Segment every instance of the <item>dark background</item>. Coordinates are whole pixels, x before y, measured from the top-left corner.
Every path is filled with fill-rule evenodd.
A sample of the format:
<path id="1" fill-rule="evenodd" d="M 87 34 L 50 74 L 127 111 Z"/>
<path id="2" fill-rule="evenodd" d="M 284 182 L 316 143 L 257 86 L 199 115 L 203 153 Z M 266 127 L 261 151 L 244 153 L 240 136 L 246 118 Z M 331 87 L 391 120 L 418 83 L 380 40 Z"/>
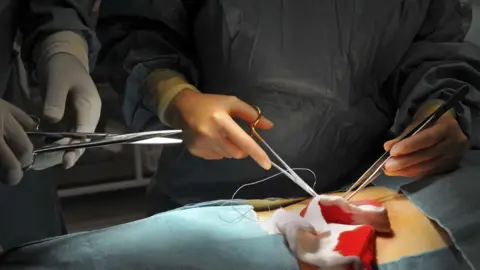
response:
<path id="1" fill-rule="evenodd" d="M 155 169 L 158 157 L 161 153 L 161 148 L 143 147 L 135 147 L 128 145 L 100 148 L 87 150 L 75 167 L 66 171 L 60 168 L 53 168 L 48 170 L 48 175 L 53 174 L 58 180 L 59 194 L 62 199 L 62 204 L 68 228 L 70 232 L 100 228 L 135 220 L 144 217 L 145 203 L 144 199 L 146 186 Z M 100 74 L 94 73 L 93 77 L 97 84 L 103 102 L 102 107 L 102 114 L 98 131 L 102 132 L 121 133 L 127 131 L 123 121 L 120 108 L 121 99 L 102 78 Z M 466 39 L 480 45 L 480 0 L 460 0 L 464 3 L 472 2 L 474 9 L 474 14 L 470 31 Z M 97 0 L 97 5 L 92 13 L 95 21 L 100 0 Z"/>

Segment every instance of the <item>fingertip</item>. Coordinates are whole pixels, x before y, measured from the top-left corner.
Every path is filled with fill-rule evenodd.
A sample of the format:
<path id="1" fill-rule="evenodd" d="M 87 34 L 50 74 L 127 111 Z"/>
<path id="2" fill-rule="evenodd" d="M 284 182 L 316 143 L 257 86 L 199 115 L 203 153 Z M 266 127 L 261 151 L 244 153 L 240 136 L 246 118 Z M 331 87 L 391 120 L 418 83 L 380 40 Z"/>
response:
<path id="1" fill-rule="evenodd" d="M 18 159 L 22 167 L 25 168 L 33 164 L 34 163 L 33 146 L 32 147 L 32 151 L 28 150 L 20 155 Z"/>
<path id="2" fill-rule="evenodd" d="M 261 155 L 259 155 L 260 159 L 261 165 L 264 169 L 269 170 L 272 166 L 272 160 L 271 162 L 270 158 L 266 152 L 259 146 L 261 150 Z"/>
<path id="3" fill-rule="evenodd" d="M 34 119 L 29 116 L 28 117 L 25 121 L 20 122 L 23 127 L 26 131 L 35 131 L 37 128 L 39 123 L 37 123 Z"/>
<path id="4" fill-rule="evenodd" d="M 265 117 L 262 117 L 262 120 L 265 121 L 266 125 L 270 127 L 273 127 L 274 125 L 274 123 L 269 119 Z"/>
<path id="5" fill-rule="evenodd" d="M 20 182 L 23 177 L 23 171 L 20 169 L 12 169 L 7 172 L 7 184 L 10 185 L 16 185 Z"/>
<path id="6" fill-rule="evenodd" d="M 62 163 L 65 170 L 67 170 L 73 167 L 76 163 L 80 157 L 80 155 L 83 153 L 76 150 L 74 151 L 65 153 L 63 157 Z"/>
<path id="7" fill-rule="evenodd" d="M 274 123 L 272 122 L 268 122 L 267 125 L 266 129 L 269 129 L 267 130 L 274 128 Z"/>
<path id="8" fill-rule="evenodd" d="M 263 117 L 262 117 L 259 122 L 255 125 L 255 129 L 256 128 L 264 130 L 269 130 L 273 128 L 274 126 L 273 122 Z"/>
<path id="9" fill-rule="evenodd" d="M 392 172 L 385 170 L 384 169 L 384 174 L 388 176 L 394 176 L 393 172 Z"/>
<path id="10" fill-rule="evenodd" d="M 384 143 L 383 147 L 385 151 L 387 151 L 391 149 L 391 141 L 388 141 Z"/>
<path id="11" fill-rule="evenodd" d="M 93 125 L 77 125 L 74 130 L 79 133 L 95 133 L 96 131 L 96 126 L 97 124 Z M 82 142 L 86 142 L 86 140 L 84 138 L 83 140 L 77 141 L 74 142 L 76 143 Z M 81 152 L 83 155 L 83 151 L 84 153 L 85 149 L 76 149 L 76 151 L 82 150 Z M 72 142 L 73 144 L 73 141 Z"/>
<path id="12" fill-rule="evenodd" d="M 75 163 L 71 159 L 65 158 L 64 159 L 62 163 L 64 169 L 67 170 L 73 167 Z"/>
<path id="13" fill-rule="evenodd" d="M 391 150 L 392 150 L 392 149 L 395 145 L 395 144 L 399 142 L 397 138 L 390 140 L 385 142 L 384 144 L 384 148 L 386 151 Z"/>
<path id="14" fill-rule="evenodd" d="M 267 158 L 267 159 L 262 160 L 261 164 L 260 164 L 262 168 L 264 168 L 266 170 L 270 170 L 272 166 L 272 164 L 270 160 L 270 159 Z"/>
<path id="15" fill-rule="evenodd" d="M 391 160 L 391 159 L 387 161 L 383 166 L 383 168 L 382 166 L 384 172 L 389 170 L 390 168 L 391 162 L 390 162 Z"/>
<path id="16" fill-rule="evenodd" d="M 395 172 L 401 169 L 402 169 L 401 165 L 395 158 L 391 158 L 384 164 L 383 168 L 384 172 L 388 172 L 391 175 Z"/>

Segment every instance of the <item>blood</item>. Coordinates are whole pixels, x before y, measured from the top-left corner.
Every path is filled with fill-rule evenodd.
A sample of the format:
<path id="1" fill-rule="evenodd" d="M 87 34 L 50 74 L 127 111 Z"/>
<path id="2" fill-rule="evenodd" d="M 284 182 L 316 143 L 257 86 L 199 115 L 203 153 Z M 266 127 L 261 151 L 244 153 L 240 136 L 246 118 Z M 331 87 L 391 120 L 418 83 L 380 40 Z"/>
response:
<path id="1" fill-rule="evenodd" d="M 303 217 L 305 216 L 307 209 L 308 205 L 307 207 L 303 208 L 300 213 L 300 216 Z"/>
<path id="2" fill-rule="evenodd" d="M 352 214 L 349 213 L 342 210 L 343 209 L 336 205 L 328 205 L 320 203 L 319 204 L 320 208 L 323 216 L 327 223 L 334 223 L 351 225 L 353 223 Z M 307 210 L 306 206 L 300 213 L 301 216 L 304 217 Z"/>
<path id="3" fill-rule="evenodd" d="M 299 264 L 301 270 L 319 270 L 321 269 L 317 266 L 312 265 L 304 262 L 300 260 L 297 260 Z"/>
<path id="4" fill-rule="evenodd" d="M 344 224 L 350 225 L 353 223 L 352 214 L 348 213 L 343 210 L 338 206 L 334 205 L 327 205 L 319 203 L 322 214 L 325 219 L 327 223 L 331 223 Z"/>
<path id="5" fill-rule="evenodd" d="M 370 226 L 364 225 L 356 228 L 352 230 L 348 231 L 341 232 L 339 236 L 337 245 L 334 250 L 338 252 L 344 256 L 355 256 L 359 257 L 365 269 L 366 270 L 372 270 L 372 264 L 375 258 L 375 248 L 374 229 Z"/>
<path id="6" fill-rule="evenodd" d="M 373 227 L 368 225 L 362 225 L 352 230 L 341 232 L 338 238 L 338 242 L 334 250 L 345 256 L 355 256 L 359 258 L 366 270 L 372 270 L 372 264 L 375 259 L 375 232 Z M 351 225 L 353 224 L 352 214 L 345 211 L 340 207 L 336 205 L 330 205 L 319 203 L 321 212 L 327 223 L 333 223 Z M 361 201 L 351 202 L 352 205 L 360 206 L 363 205 L 369 205 L 377 207 L 382 207 L 382 205 L 374 201 L 366 200 Z M 306 206 L 299 214 L 304 217 L 308 208 Z"/>

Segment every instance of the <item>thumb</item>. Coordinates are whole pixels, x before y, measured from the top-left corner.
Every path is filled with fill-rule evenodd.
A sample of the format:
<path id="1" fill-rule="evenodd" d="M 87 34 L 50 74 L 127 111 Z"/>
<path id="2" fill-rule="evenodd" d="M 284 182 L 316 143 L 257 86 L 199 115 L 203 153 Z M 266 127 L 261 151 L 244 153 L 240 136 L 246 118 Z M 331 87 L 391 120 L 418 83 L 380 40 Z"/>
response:
<path id="1" fill-rule="evenodd" d="M 93 81 L 89 80 L 90 81 L 85 81 L 83 85 L 76 87 L 72 90 L 72 96 L 73 104 L 75 111 L 76 115 L 75 119 L 76 132 L 94 132 L 96 128 L 100 118 L 101 110 L 101 100 L 98 94 L 98 91 Z"/>
<path id="2" fill-rule="evenodd" d="M 246 103 L 239 99 L 236 99 L 230 108 L 229 112 L 230 116 L 242 119 L 248 123 L 254 122 L 258 117 L 258 111 L 252 106 Z M 267 130 L 273 128 L 274 123 L 262 115 L 261 120 L 257 123 L 256 128 Z"/>
<path id="3" fill-rule="evenodd" d="M 48 121 L 52 123 L 57 123 L 63 118 L 65 110 L 65 106 L 67 101 L 68 89 L 65 88 L 69 86 L 62 85 L 59 81 L 62 79 L 53 79 L 49 78 L 47 82 L 47 88 L 43 112 L 44 118 Z"/>
<path id="4" fill-rule="evenodd" d="M 397 138 L 390 140 L 384 143 L 383 148 L 384 146 L 385 151 L 389 151 L 398 141 L 399 139 L 397 136 Z"/>
<path id="5" fill-rule="evenodd" d="M 384 143 L 384 149 L 387 151 L 391 149 L 402 137 L 415 127 L 421 122 L 421 118 L 420 120 L 416 120 L 405 129 L 399 136 L 394 139 L 388 141 Z"/>
<path id="6" fill-rule="evenodd" d="M 16 121 L 21 125 L 24 130 L 29 131 L 35 130 L 37 124 L 32 118 L 19 108 L 14 105 L 9 103 L 2 100 L 2 105 L 4 105 L 9 111 Z"/>
<path id="7" fill-rule="evenodd" d="M 90 80 L 84 80 L 84 84 L 73 89 L 72 90 L 72 95 L 73 103 L 76 113 L 75 133 L 76 132 L 84 133 L 85 132 L 94 132 L 99 121 L 101 110 L 101 101 L 94 83 Z M 66 152 L 63 158 L 64 169 L 72 168 L 78 160 L 84 153 L 85 149 L 75 149 L 75 150 Z M 72 143 L 79 143 L 83 140 L 72 140 Z"/>

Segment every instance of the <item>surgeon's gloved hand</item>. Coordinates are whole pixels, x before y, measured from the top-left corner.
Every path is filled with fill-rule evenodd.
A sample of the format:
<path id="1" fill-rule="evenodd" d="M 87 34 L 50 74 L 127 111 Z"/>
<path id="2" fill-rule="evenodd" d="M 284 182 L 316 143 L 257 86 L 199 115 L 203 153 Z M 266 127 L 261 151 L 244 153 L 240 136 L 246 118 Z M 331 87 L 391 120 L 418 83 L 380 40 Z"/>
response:
<path id="1" fill-rule="evenodd" d="M 68 124 L 72 124 L 74 132 L 94 132 L 100 118 L 101 106 L 101 101 L 96 87 L 87 70 L 84 66 L 75 56 L 65 53 L 58 53 L 49 59 L 44 68 L 43 84 L 45 89 L 44 118 L 52 123 L 56 123 L 64 118 L 66 106 L 73 110 L 74 119 L 65 119 L 72 122 Z M 79 149 L 66 152 L 63 156 L 63 166 L 68 169 L 73 166 L 83 153 L 85 149 Z M 72 140 L 71 143 L 80 142 L 77 140 Z M 65 141 L 63 143 L 70 143 Z"/>
<path id="2" fill-rule="evenodd" d="M 42 126 L 47 122 L 54 124 L 61 121 L 62 131 L 94 132 L 99 120 L 101 109 L 101 101 L 96 87 L 89 74 L 89 50 L 88 45 L 81 33 L 70 31 L 58 31 L 47 36 L 35 46 L 33 57 L 44 93 L 44 108 L 43 115 L 45 119 Z M 60 153 L 64 167 L 68 168 L 72 167 L 83 153 L 84 149 Z M 33 169 L 39 169 L 53 165 L 58 161 L 59 153 L 53 153 L 49 155 L 44 155 L 41 160 L 36 161 Z M 77 140 L 64 139 L 55 143 L 65 144 L 80 142 Z M 58 131 L 58 125 L 54 125 L 51 131 Z"/>
<path id="3" fill-rule="evenodd" d="M 23 172 L 22 168 L 28 167 L 33 161 L 33 146 L 25 131 L 29 131 L 35 130 L 37 124 L 34 120 L 21 110 L 13 105 L 1 99 L 0 100 L 0 130 L 1 134 L 0 145 L 0 182 L 4 184 L 13 185 L 17 184 L 23 178 Z"/>
<path id="4" fill-rule="evenodd" d="M 166 113 L 171 120 L 174 127 L 183 129 L 184 140 L 191 154 L 205 159 L 214 160 L 229 158 L 241 159 L 250 156 L 264 169 L 270 169 L 271 165 L 271 161 L 267 155 L 251 136 L 244 131 L 232 118 L 233 117 L 249 122 L 255 121 L 257 117 L 257 112 L 253 107 L 233 96 L 206 94 L 186 89 L 179 93 L 173 100 L 169 106 Z M 263 117 L 256 126 L 261 129 L 272 129 L 273 123 L 269 120 Z"/>
<path id="5" fill-rule="evenodd" d="M 385 164 L 385 174 L 391 176 L 416 177 L 424 177 L 436 174 L 448 172 L 456 168 L 461 160 L 468 146 L 467 138 L 461 129 L 455 117 L 450 114 L 445 114 L 432 126 L 416 134 L 397 143 L 398 139 L 391 140 L 385 143 L 383 147 L 387 150 L 391 149 L 392 158 Z M 423 117 L 408 127 L 404 133 L 408 132 L 423 120 Z"/>

